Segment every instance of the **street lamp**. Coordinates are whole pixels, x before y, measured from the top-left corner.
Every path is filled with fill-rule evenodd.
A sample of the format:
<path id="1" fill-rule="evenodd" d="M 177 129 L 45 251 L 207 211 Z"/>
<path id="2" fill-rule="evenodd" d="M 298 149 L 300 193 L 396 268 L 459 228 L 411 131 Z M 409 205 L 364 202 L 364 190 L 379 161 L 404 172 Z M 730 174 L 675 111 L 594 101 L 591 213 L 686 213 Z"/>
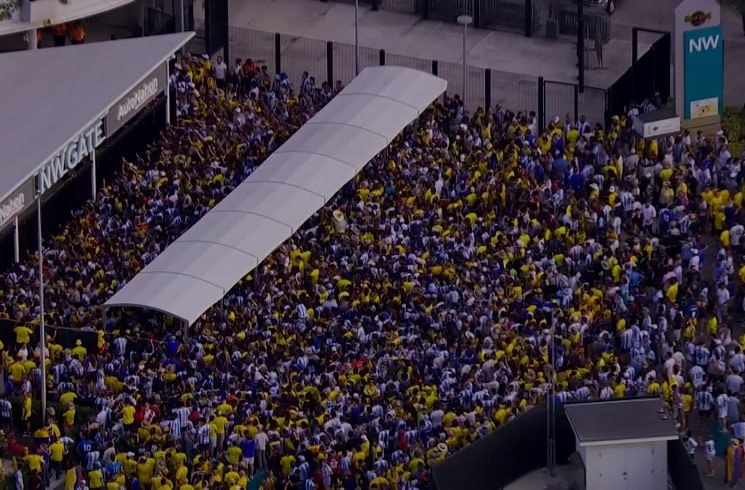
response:
<path id="1" fill-rule="evenodd" d="M 354 50 L 355 48 L 355 74 L 359 76 L 359 45 L 358 26 L 359 0 L 355 0 L 354 19 L 355 43 Z"/>
<path id="2" fill-rule="evenodd" d="M 37 242 L 38 249 L 37 254 L 38 258 L 39 304 L 39 331 L 41 355 L 40 364 L 42 376 L 41 385 L 41 404 L 42 420 L 46 420 L 47 399 L 46 348 L 45 315 L 45 298 L 44 275 L 43 260 L 44 262 L 44 253 L 42 231 L 42 210 L 41 193 L 37 197 Z"/>
<path id="3" fill-rule="evenodd" d="M 465 111 L 466 85 L 466 40 L 467 28 L 473 21 L 472 16 L 465 14 L 457 17 L 457 23 L 464 27 L 463 32 L 462 47 L 463 51 L 462 56 L 462 92 L 461 97 L 463 105 Z"/>

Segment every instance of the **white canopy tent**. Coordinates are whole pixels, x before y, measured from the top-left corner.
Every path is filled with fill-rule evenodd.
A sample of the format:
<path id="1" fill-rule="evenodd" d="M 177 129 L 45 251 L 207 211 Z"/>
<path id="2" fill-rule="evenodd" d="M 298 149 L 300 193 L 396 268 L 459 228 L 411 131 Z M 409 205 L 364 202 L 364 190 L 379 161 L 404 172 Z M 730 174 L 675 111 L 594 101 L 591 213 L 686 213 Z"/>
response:
<path id="1" fill-rule="evenodd" d="M 78 134 L 106 115 L 109 110 L 115 110 L 117 102 L 134 89 L 156 68 L 162 65 L 194 36 L 193 32 L 172 34 L 0 54 L 0 92 L 5 94 L 0 105 L 0 145 L 2 149 L 0 183 L 0 201 L 3 201 L 28 179 L 36 175 L 49 160 L 68 145 Z"/>
<path id="2" fill-rule="evenodd" d="M 106 302 L 105 307 L 137 307 L 167 313 L 191 325 L 208 309 L 223 298 L 227 292 L 297 230 L 397 136 L 406 126 L 417 118 L 448 87 L 445 80 L 423 72 L 403 67 L 382 66 L 365 68 L 348 86 L 269 157 L 253 174 Z"/>

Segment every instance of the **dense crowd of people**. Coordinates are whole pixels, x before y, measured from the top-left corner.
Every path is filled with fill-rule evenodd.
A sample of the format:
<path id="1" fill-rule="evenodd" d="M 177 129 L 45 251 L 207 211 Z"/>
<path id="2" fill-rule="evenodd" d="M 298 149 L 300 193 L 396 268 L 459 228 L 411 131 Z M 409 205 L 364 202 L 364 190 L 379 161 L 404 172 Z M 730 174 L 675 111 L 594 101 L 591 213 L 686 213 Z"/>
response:
<path id="1" fill-rule="evenodd" d="M 97 349 L 63 348 L 50 337 L 45 354 L 31 342 L 38 320 L 37 258 L 33 255 L 0 275 L 0 317 L 16 320 L 16 344 L 5 348 L 6 395 L 23 402 L 22 417 L 40 444 L 24 460 L 39 482 L 68 469 L 67 487 L 212 489 L 216 488 L 391 489 L 432 488 L 431 466 L 551 396 L 559 402 L 649 394 L 662 395 L 684 433 L 694 416 L 716 415 L 727 427 L 740 420 L 738 399 L 745 363 L 742 344 L 729 325 L 730 311 L 740 309 L 737 283 L 744 279 L 741 156 L 729 154 L 726 134 L 710 138 L 686 133 L 647 142 L 633 138 L 627 114 L 606 126 L 555 118 L 542 131 L 533 112 L 514 112 L 499 107 L 467 113 L 457 97 L 436 103 L 330 203 L 226 296 L 224 307 L 211 310 L 183 336 L 171 318 L 140 312 L 111 310 L 102 324 L 100 305 L 254 170 L 275 149 L 343 87 L 315 86 L 306 75 L 296 89 L 285 75 L 272 76 L 250 60 L 229 74 L 206 59 L 180 59 L 171 78 L 178 95 L 178 123 L 167 129 L 149 149 L 75 215 L 62 233 L 46 241 L 44 259 L 47 323 L 100 332 Z M 45 424 L 32 426 L 31 397 L 45 380 L 64 412 L 44 414 Z M 343 212 L 346 229 L 336 228 L 331 211 Z M 50 361 L 46 381 L 38 368 L 42 354 Z M 12 410 L 0 402 L 0 416 L 6 422 Z M 90 407 L 95 416 L 81 420 L 80 407 Z M 696 436 L 685 440 L 695 450 Z"/>

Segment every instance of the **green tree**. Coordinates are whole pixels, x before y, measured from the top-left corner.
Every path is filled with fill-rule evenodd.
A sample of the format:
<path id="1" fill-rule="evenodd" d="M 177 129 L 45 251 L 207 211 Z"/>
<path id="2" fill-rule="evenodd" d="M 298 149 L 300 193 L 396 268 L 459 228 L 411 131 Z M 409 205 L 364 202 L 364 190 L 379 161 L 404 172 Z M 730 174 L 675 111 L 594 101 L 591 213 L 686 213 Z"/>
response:
<path id="1" fill-rule="evenodd" d="M 741 15 L 745 15 L 745 0 L 719 0 L 722 5 L 723 6 Z"/>

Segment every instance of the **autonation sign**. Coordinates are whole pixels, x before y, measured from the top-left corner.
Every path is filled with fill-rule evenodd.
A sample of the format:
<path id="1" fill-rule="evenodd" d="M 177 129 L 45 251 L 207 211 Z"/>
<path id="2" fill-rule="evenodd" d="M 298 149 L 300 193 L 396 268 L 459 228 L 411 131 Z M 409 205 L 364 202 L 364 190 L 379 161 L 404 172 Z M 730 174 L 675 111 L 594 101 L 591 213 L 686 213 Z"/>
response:
<path id="1" fill-rule="evenodd" d="M 129 121 L 144 107 L 167 88 L 168 84 L 168 76 L 167 67 L 164 63 L 149 74 L 129 92 L 116 102 L 107 115 L 106 122 L 107 135 L 111 135 L 123 126 Z"/>
<path id="2" fill-rule="evenodd" d="M 34 203 L 35 191 L 34 179 L 30 178 L 0 203 L 0 231 L 7 225 L 13 222 L 12 220 L 27 209 Z"/>
<path id="3" fill-rule="evenodd" d="M 103 120 L 99 120 L 90 127 L 82 131 L 46 163 L 38 174 L 37 178 L 38 192 L 42 195 L 58 182 L 71 170 L 72 170 L 97 148 L 105 139 Z"/>

